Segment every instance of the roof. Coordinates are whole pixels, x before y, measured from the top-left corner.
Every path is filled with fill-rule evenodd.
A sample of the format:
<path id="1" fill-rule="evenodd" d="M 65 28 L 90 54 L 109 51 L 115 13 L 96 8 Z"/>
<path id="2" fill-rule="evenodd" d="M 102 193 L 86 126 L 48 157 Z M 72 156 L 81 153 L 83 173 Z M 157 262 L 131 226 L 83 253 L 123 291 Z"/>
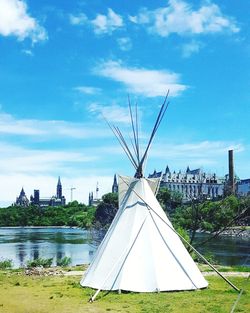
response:
<path id="1" fill-rule="evenodd" d="M 153 173 L 148 175 L 148 178 L 160 178 L 162 175 L 162 171 L 158 172 L 156 172 L 156 169 Z"/>
<path id="2" fill-rule="evenodd" d="M 239 184 L 250 184 L 250 178 L 248 179 L 244 179 L 240 180 Z"/>

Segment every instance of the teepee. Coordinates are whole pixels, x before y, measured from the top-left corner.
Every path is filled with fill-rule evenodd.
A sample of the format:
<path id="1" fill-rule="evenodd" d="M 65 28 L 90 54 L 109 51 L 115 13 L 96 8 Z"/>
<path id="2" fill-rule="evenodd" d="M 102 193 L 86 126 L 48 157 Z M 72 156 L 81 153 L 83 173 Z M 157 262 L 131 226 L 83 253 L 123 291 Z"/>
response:
<path id="1" fill-rule="evenodd" d="M 97 289 L 96 295 L 101 290 L 122 290 L 138 292 L 152 292 L 186 290 L 193 290 L 207 287 L 208 284 L 189 254 L 155 196 L 158 190 L 160 179 L 148 179 L 143 177 L 143 169 L 150 145 L 168 106 L 166 97 L 157 118 L 148 144 L 143 155 L 140 157 L 137 120 L 137 107 L 136 111 L 136 119 L 133 118 L 129 101 L 130 114 L 133 133 L 133 150 L 129 148 L 123 136 L 118 127 L 110 126 L 136 170 L 135 177 L 127 177 L 119 176 L 119 209 L 107 233 L 99 247 L 91 264 L 81 280 L 81 285 Z"/>

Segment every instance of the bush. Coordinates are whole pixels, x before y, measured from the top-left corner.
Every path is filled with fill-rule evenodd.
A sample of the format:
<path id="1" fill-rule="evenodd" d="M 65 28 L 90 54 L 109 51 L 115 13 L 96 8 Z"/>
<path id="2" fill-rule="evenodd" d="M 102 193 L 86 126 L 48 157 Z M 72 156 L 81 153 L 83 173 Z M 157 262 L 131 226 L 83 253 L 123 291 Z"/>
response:
<path id="1" fill-rule="evenodd" d="M 0 269 L 8 269 L 12 268 L 13 264 L 11 259 L 2 259 L 4 260 L 0 260 Z"/>
<path id="2" fill-rule="evenodd" d="M 72 261 L 70 257 L 64 256 L 66 257 L 61 258 L 63 259 L 58 259 L 57 262 L 57 266 L 60 266 L 65 267 L 70 265 Z"/>
<path id="3" fill-rule="evenodd" d="M 53 259 L 54 258 L 47 258 L 49 259 L 43 258 L 45 259 L 41 258 L 36 259 L 27 261 L 26 265 L 28 268 L 37 267 L 50 267 L 52 265 Z"/>
<path id="4" fill-rule="evenodd" d="M 204 257 L 209 263 L 214 264 L 218 264 L 218 260 L 216 258 L 213 253 L 209 252 L 208 252 L 203 255 Z M 197 262 L 201 264 L 207 264 L 207 262 L 206 262 L 198 256 L 197 255 L 197 254 L 192 251 L 191 254 L 191 255 L 195 262 Z"/>

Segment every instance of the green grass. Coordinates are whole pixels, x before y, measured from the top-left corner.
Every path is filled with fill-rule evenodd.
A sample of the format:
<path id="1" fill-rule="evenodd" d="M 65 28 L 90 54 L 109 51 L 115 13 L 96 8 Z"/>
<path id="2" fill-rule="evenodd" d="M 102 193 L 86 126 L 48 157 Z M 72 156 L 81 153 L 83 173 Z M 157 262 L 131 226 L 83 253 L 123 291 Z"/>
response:
<path id="1" fill-rule="evenodd" d="M 33 276 L 25 276 L 22 271 L 15 271 L 8 270 L 4 271 L 0 271 L 0 312 L 3 313 L 69 313 L 99 313 L 108 312 L 159 313 L 163 312 L 192 313 L 220 313 L 229 312 L 233 304 L 238 297 L 238 293 L 225 283 L 221 278 L 214 276 L 206 277 L 209 283 L 209 287 L 203 290 L 195 291 L 152 293 L 124 293 L 120 294 L 113 292 L 106 295 L 102 291 L 94 303 L 90 304 L 88 300 L 94 291 L 88 288 L 81 288 L 79 284 L 80 277 L 60 276 L 49 276 L 45 277 Z M 231 277 L 232 282 L 240 288 L 244 286 L 245 290 L 240 299 L 239 303 L 235 312 L 250 312 L 250 282 L 246 283 L 246 278 L 238 277 Z"/>

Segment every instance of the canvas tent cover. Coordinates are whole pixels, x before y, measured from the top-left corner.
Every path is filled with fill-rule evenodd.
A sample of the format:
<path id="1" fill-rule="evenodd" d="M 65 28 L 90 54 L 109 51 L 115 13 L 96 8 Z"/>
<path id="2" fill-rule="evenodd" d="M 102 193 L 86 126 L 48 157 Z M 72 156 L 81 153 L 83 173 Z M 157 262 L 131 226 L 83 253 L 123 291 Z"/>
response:
<path id="1" fill-rule="evenodd" d="M 140 178 L 119 177 L 119 209 L 107 233 L 97 251 L 93 260 L 81 281 L 81 285 L 104 290 L 125 290 L 139 292 L 171 291 L 178 290 L 191 290 L 205 287 L 208 285 L 198 268 L 189 254 L 178 236 L 171 228 L 173 227 L 157 200 L 155 194 L 159 184 L 159 180 Z"/>

